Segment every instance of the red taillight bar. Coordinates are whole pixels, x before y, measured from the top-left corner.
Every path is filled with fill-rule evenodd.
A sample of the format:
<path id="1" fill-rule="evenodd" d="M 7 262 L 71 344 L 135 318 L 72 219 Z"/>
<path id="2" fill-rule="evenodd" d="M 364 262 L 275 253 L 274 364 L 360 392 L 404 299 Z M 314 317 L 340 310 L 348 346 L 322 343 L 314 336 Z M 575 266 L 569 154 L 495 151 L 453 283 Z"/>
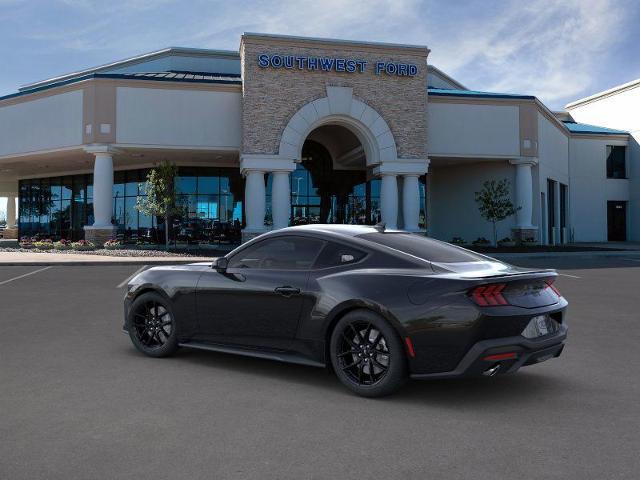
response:
<path id="1" fill-rule="evenodd" d="M 497 361 L 504 360 L 513 359 L 517 358 L 517 353 L 513 352 L 507 352 L 509 353 L 496 354 L 487 356 L 482 359 L 485 361 Z"/>
<path id="2" fill-rule="evenodd" d="M 502 306 L 509 304 L 501 293 L 506 286 L 505 284 L 490 284 L 476 287 L 471 293 L 471 297 L 476 304 L 480 306 Z"/>
<path id="3" fill-rule="evenodd" d="M 412 341 L 411 341 L 410 337 L 405 337 L 405 342 L 409 354 L 412 358 L 415 357 L 415 353 Z"/>
<path id="4" fill-rule="evenodd" d="M 562 297 L 562 295 L 555 285 L 554 286 L 555 278 L 553 278 L 545 280 L 545 282 L 548 288 L 552 289 L 552 290 L 558 297 Z"/>

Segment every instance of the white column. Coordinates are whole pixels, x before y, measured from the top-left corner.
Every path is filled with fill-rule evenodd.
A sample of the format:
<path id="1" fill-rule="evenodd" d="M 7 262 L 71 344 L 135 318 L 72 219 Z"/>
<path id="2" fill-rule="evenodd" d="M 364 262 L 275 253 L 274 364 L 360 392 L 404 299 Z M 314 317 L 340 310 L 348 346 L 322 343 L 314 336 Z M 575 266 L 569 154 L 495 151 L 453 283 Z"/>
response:
<path id="1" fill-rule="evenodd" d="M 386 225 L 387 229 L 397 229 L 398 205 L 398 187 L 396 174 L 383 173 L 381 177 L 381 212 L 382 220 Z"/>
<path id="2" fill-rule="evenodd" d="M 93 191 L 94 228 L 112 228 L 113 204 L 113 162 L 112 153 L 108 152 L 95 152 Z"/>
<path id="3" fill-rule="evenodd" d="M 402 193 L 403 201 L 403 209 L 404 229 L 410 231 L 418 231 L 420 208 L 419 176 L 417 175 L 403 175 L 403 189 Z"/>
<path id="4" fill-rule="evenodd" d="M 519 160 L 510 162 L 516 165 L 515 195 L 516 199 L 516 207 L 521 207 L 516 213 L 516 218 L 517 228 L 532 228 L 533 196 L 533 189 L 532 166 L 535 163 L 531 161 L 522 161 Z"/>
<path id="5" fill-rule="evenodd" d="M 285 171 L 273 171 L 272 194 L 272 204 L 273 226 L 274 229 L 279 229 L 287 227 L 289 224 L 290 212 L 290 187 L 289 172 Z"/>
<path id="6" fill-rule="evenodd" d="M 16 228 L 16 219 L 17 215 L 16 206 L 16 196 L 7 196 L 6 224 L 8 229 Z"/>
<path id="7" fill-rule="evenodd" d="M 264 222 L 266 202 L 264 171 L 256 170 L 247 170 L 246 174 L 245 199 L 246 231 L 257 232 L 265 230 Z"/>

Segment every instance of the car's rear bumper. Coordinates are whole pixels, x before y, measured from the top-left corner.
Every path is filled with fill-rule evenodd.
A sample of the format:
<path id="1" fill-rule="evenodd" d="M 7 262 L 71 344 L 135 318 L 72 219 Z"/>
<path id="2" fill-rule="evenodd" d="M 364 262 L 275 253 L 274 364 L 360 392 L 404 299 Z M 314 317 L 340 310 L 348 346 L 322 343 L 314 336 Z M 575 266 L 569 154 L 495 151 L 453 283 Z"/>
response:
<path id="1" fill-rule="evenodd" d="M 560 329 L 556 334 L 538 339 L 528 339 L 522 336 L 518 336 L 486 340 L 476 343 L 465 355 L 454 370 L 446 372 L 419 374 L 412 374 L 410 378 L 421 379 L 442 378 L 471 375 L 513 373 L 523 366 L 535 364 L 560 355 L 564 347 L 568 329 L 566 325 L 560 325 Z M 515 354 L 515 358 L 507 358 L 495 360 L 485 358 L 507 354 Z"/>

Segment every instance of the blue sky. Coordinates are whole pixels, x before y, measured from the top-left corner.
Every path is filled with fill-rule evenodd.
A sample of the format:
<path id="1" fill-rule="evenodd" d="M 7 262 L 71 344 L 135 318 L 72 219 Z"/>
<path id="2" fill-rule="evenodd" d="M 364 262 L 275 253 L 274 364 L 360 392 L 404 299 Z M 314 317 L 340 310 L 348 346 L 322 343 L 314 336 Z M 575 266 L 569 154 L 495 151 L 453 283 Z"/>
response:
<path id="1" fill-rule="evenodd" d="M 0 0 L 0 95 L 14 92 L 19 85 L 169 46 L 180 46 L 237 50 L 241 33 L 248 31 L 428 45 L 432 51 L 428 60 L 471 89 L 534 94 L 552 109 L 558 109 L 570 101 L 640 77 L 638 46 L 640 42 L 640 2 L 632 0 L 532 0 L 494 1 L 334 0 L 226 1 L 204 0 Z"/>
<path id="2" fill-rule="evenodd" d="M 637 47 L 640 42 L 640 2 L 620 0 L 415 1 L 411 0 L 370 0 L 361 2 L 346 0 L 217 1 L 213 0 L 0 0 L 0 94 L 12 93 L 19 85 L 169 46 L 183 46 L 237 50 L 241 33 L 247 31 L 330 37 L 427 45 L 432 51 L 429 61 L 473 89 L 534 94 L 554 110 L 567 102 L 609 87 L 640 77 Z"/>

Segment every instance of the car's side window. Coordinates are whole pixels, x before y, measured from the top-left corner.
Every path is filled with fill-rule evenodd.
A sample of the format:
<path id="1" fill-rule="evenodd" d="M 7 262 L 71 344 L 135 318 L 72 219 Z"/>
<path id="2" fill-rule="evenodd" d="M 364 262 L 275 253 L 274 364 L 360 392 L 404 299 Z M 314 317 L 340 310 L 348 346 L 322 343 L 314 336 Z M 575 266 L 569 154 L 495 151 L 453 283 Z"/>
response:
<path id="1" fill-rule="evenodd" d="M 313 267 L 317 269 L 325 268 L 342 265 L 351 264 L 359 261 L 366 256 L 366 253 L 357 249 L 334 242 L 327 242 L 327 243 L 318 257 Z"/>
<path id="2" fill-rule="evenodd" d="M 283 236 L 263 240 L 239 252 L 229 259 L 229 268 L 272 269 L 310 269 L 316 260 L 325 242 L 319 239 L 297 236 Z"/>

